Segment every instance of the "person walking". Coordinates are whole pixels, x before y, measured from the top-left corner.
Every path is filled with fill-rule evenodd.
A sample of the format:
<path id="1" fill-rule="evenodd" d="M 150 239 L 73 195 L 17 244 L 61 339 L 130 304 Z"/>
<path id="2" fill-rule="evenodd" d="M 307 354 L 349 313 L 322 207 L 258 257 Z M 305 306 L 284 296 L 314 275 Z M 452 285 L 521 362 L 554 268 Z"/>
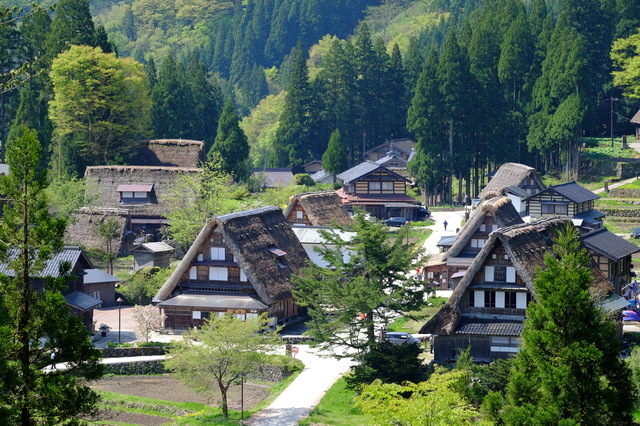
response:
<path id="1" fill-rule="evenodd" d="M 51 370 L 56 370 L 56 363 L 55 361 L 56 355 L 55 351 L 53 351 L 50 356 L 52 364 L 51 366 Z"/>
<path id="2" fill-rule="evenodd" d="M 444 227 L 445 232 L 446 231 L 448 223 L 446 220 L 446 218 L 443 223 Z"/>

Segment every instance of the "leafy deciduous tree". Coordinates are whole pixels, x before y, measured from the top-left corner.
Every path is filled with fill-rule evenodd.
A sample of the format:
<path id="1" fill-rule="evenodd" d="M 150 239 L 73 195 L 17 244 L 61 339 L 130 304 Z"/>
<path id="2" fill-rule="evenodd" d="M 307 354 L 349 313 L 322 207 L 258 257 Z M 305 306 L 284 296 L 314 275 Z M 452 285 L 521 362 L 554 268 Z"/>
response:
<path id="1" fill-rule="evenodd" d="M 141 306 L 140 304 L 133 307 L 133 318 L 135 322 L 135 329 L 136 337 L 144 342 L 148 342 L 151 336 L 151 332 L 156 331 L 162 328 L 163 317 L 159 308 L 152 305 Z"/>
<path id="2" fill-rule="evenodd" d="M 252 372 L 266 360 L 268 351 L 274 350 L 280 339 L 274 332 L 263 332 L 267 326 L 267 320 L 264 316 L 243 321 L 230 315 L 223 316 L 215 316 L 206 321 L 200 330 L 192 330 L 187 337 L 169 352 L 170 358 L 165 361 L 165 365 L 174 372 L 189 386 L 202 393 L 209 394 L 215 392 L 212 385 L 216 385 L 221 396 L 221 407 L 224 420 L 228 418 L 228 409 L 227 394 L 230 386 Z M 195 339 L 202 343 L 195 344 Z"/>

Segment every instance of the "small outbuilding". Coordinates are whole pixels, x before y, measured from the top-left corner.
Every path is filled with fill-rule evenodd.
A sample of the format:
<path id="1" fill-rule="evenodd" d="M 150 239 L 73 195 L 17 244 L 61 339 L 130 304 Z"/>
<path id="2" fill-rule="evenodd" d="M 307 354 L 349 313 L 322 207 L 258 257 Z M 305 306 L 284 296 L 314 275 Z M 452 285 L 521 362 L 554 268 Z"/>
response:
<path id="1" fill-rule="evenodd" d="M 84 284 L 84 293 L 98 299 L 102 299 L 102 307 L 116 306 L 116 298 L 115 294 L 116 290 L 116 286 L 120 281 L 119 279 L 100 269 L 85 269 Z"/>
<path id="2" fill-rule="evenodd" d="M 144 243 L 134 249 L 134 270 L 137 270 L 148 267 L 153 267 L 168 268 L 170 264 L 170 260 L 175 248 L 163 242 L 155 242 L 153 243 Z"/>

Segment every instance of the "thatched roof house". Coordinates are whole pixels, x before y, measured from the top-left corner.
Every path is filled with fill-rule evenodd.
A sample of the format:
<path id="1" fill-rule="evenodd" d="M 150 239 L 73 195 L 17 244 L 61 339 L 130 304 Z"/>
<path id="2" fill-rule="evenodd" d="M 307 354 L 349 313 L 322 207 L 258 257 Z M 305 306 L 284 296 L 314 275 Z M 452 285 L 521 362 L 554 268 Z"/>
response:
<path id="1" fill-rule="evenodd" d="M 497 358 L 502 358 L 518 351 L 518 339 L 522 331 L 527 305 L 534 296 L 533 285 L 537 267 L 544 267 L 544 254 L 552 249 L 553 239 L 559 231 L 572 222 L 566 218 L 550 218 L 536 221 L 529 224 L 520 224 L 496 230 L 490 234 L 487 242 L 479 253 L 443 308 L 421 328 L 421 333 L 437 334 L 435 358 L 437 362 L 447 362 L 455 359 L 460 351 L 471 345 L 471 355 L 476 362 L 487 362 Z M 602 299 L 613 291 L 613 287 L 593 262 L 592 267 L 594 297 Z M 615 299 L 610 309 L 620 309 Z"/>
<path id="2" fill-rule="evenodd" d="M 342 202 L 341 198 L 333 191 L 327 191 L 323 192 L 313 192 L 297 194 L 290 197 L 289 203 L 283 214 L 288 222 L 293 225 L 306 226 L 331 227 L 336 225 L 343 226 L 349 226 L 353 225 L 353 221 Z"/>
<path id="3" fill-rule="evenodd" d="M 166 207 L 162 199 L 168 191 L 169 186 L 180 176 L 186 174 L 199 174 L 202 169 L 194 168 L 164 167 L 158 166 L 92 166 L 86 168 L 85 179 L 94 181 L 98 186 L 100 193 L 96 203 L 102 207 L 111 208 L 120 208 L 129 210 L 133 216 L 162 217 L 166 212 Z"/>
<path id="4" fill-rule="evenodd" d="M 478 196 L 480 200 L 495 196 L 504 195 L 509 195 L 517 211 L 521 212 L 525 209 L 520 205 L 520 200 L 528 195 L 534 194 L 546 188 L 533 167 L 517 163 L 504 163 L 497 171 Z"/>
<path id="5" fill-rule="evenodd" d="M 635 115 L 631 118 L 630 122 L 636 125 L 636 140 L 640 140 L 640 110 L 638 110 Z"/>
<path id="6" fill-rule="evenodd" d="M 291 277 L 307 265 L 309 259 L 304 249 L 294 234 L 278 207 L 266 207 L 210 218 L 179 265 L 155 296 L 154 303 L 158 303 L 166 315 L 165 328 L 172 329 L 199 326 L 204 318 L 221 313 L 232 313 L 245 319 L 265 312 L 276 322 L 284 323 L 298 317 L 302 313 L 293 301 Z"/>
<path id="7" fill-rule="evenodd" d="M 87 248 L 105 250 L 105 243 L 102 236 L 98 232 L 98 226 L 111 218 L 116 221 L 119 231 L 120 237 L 111 243 L 113 251 L 122 255 L 127 255 L 133 247 L 133 234 L 130 230 L 130 214 L 128 210 L 116 208 L 112 209 L 90 208 L 82 208 L 71 214 L 72 220 L 68 225 L 65 232 L 64 239 L 65 243 L 71 245 L 78 245 Z"/>
<path id="8" fill-rule="evenodd" d="M 522 219 L 513 206 L 509 197 L 500 196 L 482 201 L 478 207 L 472 212 L 468 221 L 462 228 L 455 237 L 448 237 L 453 238 L 453 242 L 446 252 L 439 256 L 439 263 L 432 261 L 425 267 L 426 278 L 433 284 L 438 284 L 441 289 L 452 289 L 456 287 L 477 255 L 485 244 L 491 232 L 497 229 L 523 223 Z M 444 246 L 446 242 L 439 241 L 438 246 Z"/>
<path id="9" fill-rule="evenodd" d="M 204 143 L 201 141 L 177 139 L 157 139 L 155 140 L 150 140 L 139 148 L 134 164 L 141 166 L 158 166 L 169 167 L 196 168 L 200 166 L 200 162 L 205 159 L 203 151 Z"/>

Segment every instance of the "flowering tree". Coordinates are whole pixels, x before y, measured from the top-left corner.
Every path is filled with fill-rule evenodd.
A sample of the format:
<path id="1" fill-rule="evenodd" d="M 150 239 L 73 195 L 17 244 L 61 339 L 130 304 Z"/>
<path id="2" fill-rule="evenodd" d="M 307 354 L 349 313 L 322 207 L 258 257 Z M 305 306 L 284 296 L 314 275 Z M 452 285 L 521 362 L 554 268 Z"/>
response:
<path id="1" fill-rule="evenodd" d="M 162 326 L 163 316 L 158 308 L 151 305 L 144 306 L 136 305 L 133 309 L 133 317 L 136 323 L 135 329 L 135 333 L 139 340 L 146 342 L 148 342 L 152 331 L 159 330 Z"/>

